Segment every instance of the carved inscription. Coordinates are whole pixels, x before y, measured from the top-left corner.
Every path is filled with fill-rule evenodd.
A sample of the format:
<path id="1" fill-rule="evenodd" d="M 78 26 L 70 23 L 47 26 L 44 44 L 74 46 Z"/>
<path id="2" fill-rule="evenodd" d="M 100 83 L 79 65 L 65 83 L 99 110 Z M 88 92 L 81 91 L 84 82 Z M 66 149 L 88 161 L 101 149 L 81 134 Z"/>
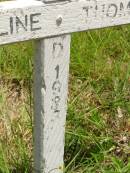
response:
<path id="1" fill-rule="evenodd" d="M 40 24 L 40 20 L 39 18 L 41 15 L 41 13 L 33 13 L 35 14 L 26 15 L 21 17 L 17 16 L 10 17 L 8 20 L 9 27 L 8 31 L 0 32 L 0 36 L 4 36 L 8 35 L 19 34 L 23 32 L 24 31 L 28 32 L 29 31 L 33 32 L 34 31 L 41 30 L 42 28 Z"/>
<path id="2" fill-rule="evenodd" d="M 0 14 L 0 36 L 2 44 L 23 40 L 27 40 L 33 38 L 40 38 L 54 36 L 67 33 L 82 31 L 90 29 L 98 28 L 117 25 L 130 23 L 129 19 L 130 15 L 130 0 L 109 0 L 111 1 L 105 0 L 80 0 L 76 1 L 72 1 L 64 3 L 60 7 L 57 2 L 51 5 L 47 4 L 36 6 L 36 11 L 34 5 L 33 8 L 27 11 L 27 9 L 19 10 L 19 8 L 22 9 L 19 5 L 14 11 L 12 6 L 7 12 L 7 10 L 3 11 L 2 6 L 0 9 L 1 13 Z M 54 58 L 62 56 L 62 50 L 63 48 L 61 43 L 54 43 L 53 48 L 54 54 Z M 56 23 L 60 20 L 60 25 Z M 6 37 L 4 38 L 1 37 Z M 11 39 L 12 36 L 12 41 Z"/>
<path id="3" fill-rule="evenodd" d="M 56 116 L 58 116 L 60 112 L 60 108 L 61 94 L 61 89 L 62 85 L 60 81 L 60 66 L 58 63 L 55 67 L 55 77 L 52 87 L 52 93 L 53 97 L 52 100 L 52 104 L 51 108 L 54 114 L 55 112 Z M 63 47 L 62 43 L 54 43 L 53 46 L 53 56 L 54 58 L 58 58 L 59 56 L 57 55 L 60 55 L 63 49 Z"/>
<path id="4" fill-rule="evenodd" d="M 62 49 L 63 51 L 63 45 L 60 43 L 54 43 L 53 46 L 53 57 L 56 58 L 57 58 L 62 56 L 62 51 L 63 53 Z"/>
<path id="5" fill-rule="evenodd" d="M 59 106 L 61 98 L 60 97 L 61 87 L 62 85 L 60 81 L 59 80 L 59 72 L 60 68 L 58 64 L 55 68 L 56 76 L 55 80 L 52 86 L 53 96 L 52 101 L 52 105 L 51 109 L 52 109 L 54 113 L 59 113 L 60 111 Z"/>
<path id="6" fill-rule="evenodd" d="M 94 1 L 93 5 L 88 5 L 83 7 L 83 10 L 85 14 L 87 20 L 87 18 L 98 17 L 98 16 L 112 18 L 119 17 L 127 15 L 130 15 L 130 1 L 124 5 L 124 3 L 122 2 L 118 2 L 117 4 L 115 3 L 102 4 L 96 5 L 98 4 L 97 1 Z"/>

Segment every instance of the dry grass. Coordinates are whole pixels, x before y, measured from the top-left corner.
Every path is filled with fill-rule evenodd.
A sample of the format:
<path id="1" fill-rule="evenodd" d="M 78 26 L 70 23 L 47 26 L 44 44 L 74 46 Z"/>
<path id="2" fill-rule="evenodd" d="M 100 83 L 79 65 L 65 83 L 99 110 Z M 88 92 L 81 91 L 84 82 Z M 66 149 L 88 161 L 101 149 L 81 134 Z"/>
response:
<path id="1" fill-rule="evenodd" d="M 66 173 L 130 173 L 130 88 L 130 34 L 129 30 L 130 28 L 125 26 L 120 28 L 106 29 L 99 31 L 95 31 L 84 33 L 74 34 L 72 38 L 71 53 L 70 78 L 69 89 L 68 109 L 66 133 L 65 160 Z M 6 78 L 6 80 L 1 80 L 0 89 L 0 172 L 5 173 L 30 173 L 33 160 L 32 159 L 32 113 L 32 96 L 31 92 L 32 84 L 32 70 L 33 64 L 32 57 L 33 51 L 31 43 L 23 43 L 10 46 L 5 46 L 0 49 L 0 72 L 1 78 Z"/>
<path id="2" fill-rule="evenodd" d="M 0 147 L 0 154 L 2 151 L 4 156 L 3 159 L 6 155 L 6 167 L 8 164 L 8 169 L 9 171 L 14 170 L 16 169 L 17 171 L 22 173 L 23 169 L 25 171 L 24 165 L 29 163 L 31 167 L 32 145 L 32 113 L 29 111 L 33 109 L 31 108 L 30 110 L 29 100 L 28 102 L 29 96 L 27 89 L 23 86 L 22 82 L 17 81 L 19 80 L 15 80 L 9 81 L 11 80 L 5 81 L 1 80 L 0 91 L 0 142 L 1 140 Z"/>

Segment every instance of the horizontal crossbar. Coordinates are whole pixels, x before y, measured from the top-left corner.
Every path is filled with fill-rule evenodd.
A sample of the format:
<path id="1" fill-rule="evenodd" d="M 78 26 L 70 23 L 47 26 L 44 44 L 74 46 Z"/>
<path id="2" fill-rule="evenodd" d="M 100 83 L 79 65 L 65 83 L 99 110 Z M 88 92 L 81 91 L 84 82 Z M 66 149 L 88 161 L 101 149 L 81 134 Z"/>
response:
<path id="1" fill-rule="evenodd" d="M 15 1 L 1 2 L 0 5 L 0 45 L 10 43 L 23 41 L 32 39 L 36 39 L 54 36 L 75 32 L 84 31 L 92 29 L 101 28 L 118 25 L 126 24 L 130 23 L 130 0 L 72 0 L 58 1 L 54 3 L 44 3 L 40 1 L 28 0 L 24 0 L 20 1 Z"/>

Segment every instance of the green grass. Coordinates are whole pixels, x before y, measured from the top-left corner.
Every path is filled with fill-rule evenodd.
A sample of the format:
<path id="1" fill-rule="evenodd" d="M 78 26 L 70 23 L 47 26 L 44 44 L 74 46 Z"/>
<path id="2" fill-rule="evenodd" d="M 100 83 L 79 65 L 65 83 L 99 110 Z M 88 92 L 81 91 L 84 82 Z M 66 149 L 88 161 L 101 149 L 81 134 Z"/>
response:
<path id="1" fill-rule="evenodd" d="M 130 173 L 130 88 L 130 27 L 127 26 L 91 31 L 80 33 L 72 34 L 71 55 L 70 74 L 69 93 L 66 132 L 65 161 L 65 173 Z M 30 173 L 32 169 L 32 114 L 32 94 L 31 90 L 33 66 L 33 43 L 27 42 L 28 43 L 23 43 L 0 47 L 0 73 L 1 77 L 0 98 L 0 173 Z"/>

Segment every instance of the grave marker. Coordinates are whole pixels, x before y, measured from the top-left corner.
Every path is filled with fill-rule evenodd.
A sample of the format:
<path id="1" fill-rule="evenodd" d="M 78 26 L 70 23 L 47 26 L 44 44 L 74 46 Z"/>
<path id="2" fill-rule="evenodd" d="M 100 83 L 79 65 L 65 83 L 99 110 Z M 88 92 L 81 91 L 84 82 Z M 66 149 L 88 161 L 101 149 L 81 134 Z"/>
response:
<path id="1" fill-rule="evenodd" d="M 91 29 L 101 28 L 125 24 L 130 24 L 130 0 L 70 0 L 22 0 L 13 1 L 0 2 L 0 45 L 22 41 L 35 39 L 36 49 L 34 73 L 34 169 L 35 173 L 63 173 L 64 138 L 65 130 L 67 93 L 68 87 L 69 64 L 70 50 L 70 33 L 90 30 Z"/>
<path id="2" fill-rule="evenodd" d="M 62 173 L 63 171 L 64 140 L 65 128 L 67 104 L 68 79 L 69 69 L 70 42 L 70 35 L 64 35 L 58 37 L 50 38 L 37 41 L 36 46 L 35 73 L 34 72 L 35 78 L 34 88 L 35 110 L 35 121 L 34 125 L 35 129 L 34 137 L 35 141 L 35 173 Z"/>

